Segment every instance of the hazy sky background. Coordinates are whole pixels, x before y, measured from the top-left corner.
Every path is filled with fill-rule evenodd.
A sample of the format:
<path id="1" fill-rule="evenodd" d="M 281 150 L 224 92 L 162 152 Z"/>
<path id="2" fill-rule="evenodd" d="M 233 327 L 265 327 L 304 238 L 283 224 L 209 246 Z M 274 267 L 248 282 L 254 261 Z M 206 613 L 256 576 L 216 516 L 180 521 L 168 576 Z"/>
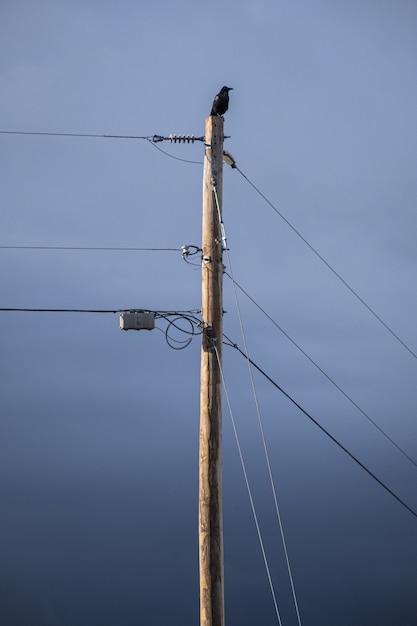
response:
<path id="1" fill-rule="evenodd" d="M 170 2 L 1 0 L 0 9 L 0 131 L 13 131 L 150 136 L 174 133 L 202 135 L 213 97 L 223 84 L 234 87 L 225 120 L 226 144 L 241 170 L 412 351 L 417 353 L 416 216 L 417 4 L 405 0 Z M 118 314 L 0 312 L 0 456 L 1 508 L 0 624 L 15 626 L 199 624 L 197 507 L 198 503 L 199 336 L 183 351 L 170 350 L 161 332 L 120 332 Z M 180 252 L 150 252 L 8 249 L 3 246 L 63 246 L 173 248 L 201 243 L 202 165 L 171 159 L 143 140 L 0 134 L 0 288 L 1 307 L 184 310 L 200 308 L 200 269 L 183 262 Z M 415 626 L 417 622 L 417 520 L 256 371 L 254 377 L 303 626 Z M 223 197 L 224 220 L 234 278 L 290 337 L 415 462 L 417 458 L 417 359 L 385 329 L 237 171 L 225 166 Z M 237 292 L 250 357 L 413 510 L 417 511 L 417 467 L 386 439 L 249 299 Z M 230 625 L 278 624 L 227 407 L 224 403 L 224 520 L 226 622 Z M 234 349 L 224 347 L 224 371 L 283 625 L 297 625 L 246 362 Z M 243 348 L 232 282 L 225 276 L 225 333 Z M 170 145 L 167 141 L 157 145 L 176 158 L 203 161 L 203 145 Z"/>

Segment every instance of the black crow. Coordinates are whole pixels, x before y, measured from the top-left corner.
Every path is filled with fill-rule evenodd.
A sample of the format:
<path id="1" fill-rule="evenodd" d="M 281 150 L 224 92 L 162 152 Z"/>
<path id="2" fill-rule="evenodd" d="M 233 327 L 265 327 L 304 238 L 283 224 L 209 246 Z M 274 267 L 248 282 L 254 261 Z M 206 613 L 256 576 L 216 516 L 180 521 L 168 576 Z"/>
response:
<path id="1" fill-rule="evenodd" d="M 215 97 L 213 101 L 212 108 L 210 115 L 213 116 L 222 116 L 227 111 L 229 102 L 229 91 L 234 89 L 226 86 L 223 86 L 219 93 Z"/>

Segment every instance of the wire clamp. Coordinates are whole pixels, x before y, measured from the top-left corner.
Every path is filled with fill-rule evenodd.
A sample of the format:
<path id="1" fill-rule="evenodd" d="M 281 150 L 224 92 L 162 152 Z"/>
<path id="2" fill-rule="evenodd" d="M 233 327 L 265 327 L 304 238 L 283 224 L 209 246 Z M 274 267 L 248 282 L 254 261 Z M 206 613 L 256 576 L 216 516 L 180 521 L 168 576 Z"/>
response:
<path id="1" fill-rule="evenodd" d="M 223 150 L 223 161 L 227 164 L 232 168 L 237 168 L 236 162 L 232 155 L 227 150 Z"/>
<path id="2" fill-rule="evenodd" d="M 213 334 L 213 326 L 211 323 L 208 323 L 204 324 L 204 333 L 206 341 L 206 346 L 212 350 L 216 349 L 217 345 L 217 339 Z"/>
<path id="3" fill-rule="evenodd" d="M 183 258 L 194 255 L 201 251 L 201 250 L 202 249 L 197 246 L 193 245 L 182 245 L 181 248 Z"/>

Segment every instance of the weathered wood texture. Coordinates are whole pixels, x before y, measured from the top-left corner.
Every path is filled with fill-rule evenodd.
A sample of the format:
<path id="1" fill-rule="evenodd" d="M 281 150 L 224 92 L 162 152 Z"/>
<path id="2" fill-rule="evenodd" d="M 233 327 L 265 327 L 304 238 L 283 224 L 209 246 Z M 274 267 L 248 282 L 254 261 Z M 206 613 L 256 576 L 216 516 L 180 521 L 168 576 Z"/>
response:
<path id="1" fill-rule="evenodd" d="M 201 354 L 200 419 L 199 496 L 200 596 L 200 626 L 224 626 L 223 536 L 222 515 L 222 416 L 221 406 L 222 385 L 220 364 L 222 352 L 222 317 L 223 313 L 222 294 L 223 270 L 220 220 L 222 203 L 223 131 L 223 118 L 211 116 L 206 119 L 205 141 L 208 145 L 205 150 L 203 183 L 202 278 L 202 318 L 204 326 Z M 213 190 L 213 180 L 216 190 L 216 195 Z"/>

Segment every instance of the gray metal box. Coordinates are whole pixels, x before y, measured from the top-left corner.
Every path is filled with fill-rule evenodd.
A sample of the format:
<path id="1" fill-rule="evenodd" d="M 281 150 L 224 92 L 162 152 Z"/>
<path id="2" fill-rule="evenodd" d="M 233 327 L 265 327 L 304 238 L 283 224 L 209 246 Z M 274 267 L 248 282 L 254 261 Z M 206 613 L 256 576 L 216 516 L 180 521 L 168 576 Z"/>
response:
<path id="1" fill-rule="evenodd" d="M 135 311 L 133 312 L 129 312 L 121 313 L 119 318 L 120 324 L 120 329 L 125 330 L 133 329 L 134 330 L 141 330 L 143 329 L 150 330 L 154 329 L 155 325 L 155 315 L 153 312 L 143 311 Z"/>

